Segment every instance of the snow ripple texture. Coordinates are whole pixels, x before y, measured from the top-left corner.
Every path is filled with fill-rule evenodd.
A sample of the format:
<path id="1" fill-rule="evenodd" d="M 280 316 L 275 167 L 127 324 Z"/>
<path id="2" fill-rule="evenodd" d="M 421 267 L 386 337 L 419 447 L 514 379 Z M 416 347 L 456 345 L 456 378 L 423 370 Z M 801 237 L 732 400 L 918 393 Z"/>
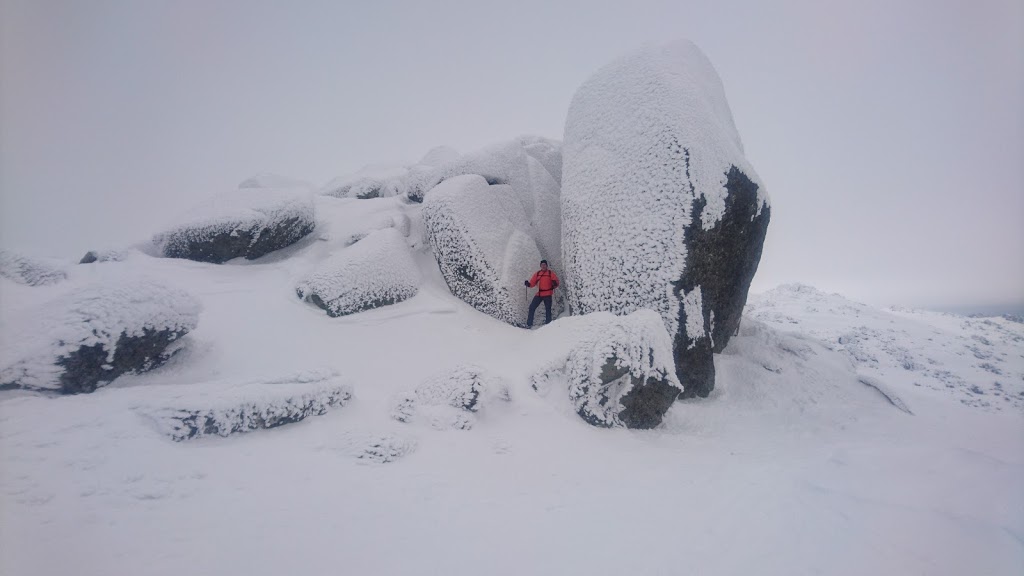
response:
<path id="1" fill-rule="evenodd" d="M 248 248 L 252 249 L 266 231 L 278 228 L 288 229 L 288 233 L 271 249 L 276 249 L 296 242 L 315 227 L 313 193 L 300 188 L 273 189 L 269 188 L 248 187 L 220 194 L 189 212 L 171 229 L 155 236 L 153 241 L 161 255 L 176 257 L 190 253 L 193 245 L 211 242 L 224 235 L 234 237 L 247 235 L 251 237 Z M 255 258 L 266 253 L 261 250 L 259 254 L 242 253 L 235 255 Z M 261 183 L 258 179 L 251 183 L 247 181 L 242 184 L 255 185 Z"/>
<path id="2" fill-rule="evenodd" d="M 571 309 L 575 314 L 604 310 L 625 314 L 645 307 L 659 312 L 671 336 L 680 332 L 680 299 L 672 289 L 684 274 L 687 252 L 683 230 L 695 224 L 691 212 L 696 198 L 706 201 L 699 224 L 708 231 L 722 218 L 725 208 L 727 172 L 735 165 L 758 186 L 758 206 L 767 205 L 763 186 L 743 156 L 743 148 L 726 101 L 722 83 L 708 59 L 689 41 L 634 52 L 600 69 L 577 90 L 570 107 L 565 130 L 562 207 L 565 272 Z"/>
<path id="3" fill-rule="evenodd" d="M 23 256 L 7 250 L 0 250 L 0 277 L 6 278 L 17 283 L 32 286 L 39 286 L 57 283 L 67 278 L 67 274 L 63 266 L 55 262 Z"/>
<path id="4" fill-rule="evenodd" d="M 213 382 L 173 387 L 175 397 L 163 401 L 172 406 L 137 408 L 140 413 L 152 419 L 161 433 L 176 441 L 180 441 L 212 435 L 224 437 L 234 434 L 272 428 L 300 421 L 308 417 L 326 414 L 331 408 L 342 406 L 353 396 L 351 386 L 333 373 L 312 372 L 268 381 L 234 382 L 229 381 Z"/>
<path id="5" fill-rule="evenodd" d="M 420 273 L 400 230 L 394 227 L 373 232 L 325 261 L 296 288 L 299 297 L 313 302 L 326 310 L 331 317 L 346 315 L 403 301 L 415 295 L 421 283 Z"/>
<path id="6" fill-rule="evenodd" d="M 147 330 L 159 332 L 165 331 L 182 335 L 196 328 L 201 306 L 195 298 L 186 292 L 150 280 L 138 279 L 115 285 L 96 285 L 85 288 L 69 297 L 50 302 L 41 310 L 28 312 L 4 329 L 21 336 L 9 342 L 0 353 L 0 383 L 17 382 L 21 387 L 43 389 L 60 389 L 59 379 L 64 369 L 57 362 L 82 348 L 100 345 L 106 354 L 107 362 L 113 362 L 120 336 L 143 337 Z"/>
<path id="7" fill-rule="evenodd" d="M 640 310 L 626 316 L 617 316 L 604 312 L 564 318 L 544 329 L 558 335 L 558 339 L 551 338 L 552 344 L 563 342 L 571 348 L 560 350 L 554 345 L 553 353 L 564 355 L 565 360 L 555 360 L 549 369 L 540 372 L 532 377 L 534 389 L 546 388 L 552 380 L 563 378 L 568 384 L 569 398 L 576 412 L 587 421 L 595 425 L 607 427 L 624 426 L 618 415 L 625 409 L 620 402 L 633 388 L 633 381 L 646 382 L 650 378 L 666 381 L 681 392 L 683 388 L 676 377 L 671 341 L 659 316 L 651 310 Z M 609 360 L 614 360 L 614 367 L 619 370 L 626 369 L 632 378 L 620 378 L 610 383 L 603 382 L 601 376 Z"/>

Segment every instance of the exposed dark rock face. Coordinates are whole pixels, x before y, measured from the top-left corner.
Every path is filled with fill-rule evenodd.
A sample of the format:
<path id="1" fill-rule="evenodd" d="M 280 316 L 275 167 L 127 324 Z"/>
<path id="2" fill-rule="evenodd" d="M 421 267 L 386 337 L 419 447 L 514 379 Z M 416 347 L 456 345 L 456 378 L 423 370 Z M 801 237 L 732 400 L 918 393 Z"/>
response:
<path id="1" fill-rule="evenodd" d="M 657 427 L 682 390 L 674 372 L 670 340 L 660 317 L 651 310 L 641 310 L 626 316 L 598 313 L 560 319 L 542 330 L 560 333 L 558 338 L 569 348 L 565 351 L 552 351 L 557 357 L 548 368 L 532 376 L 533 388 L 544 396 L 550 394 L 553 385 L 566 392 L 578 415 L 589 424 L 600 427 L 622 427 L 644 429 Z"/>
<path id="2" fill-rule="evenodd" d="M 219 264 L 235 258 L 255 259 L 295 243 L 313 231 L 315 227 L 313 196 L 308 191 L 293 189 L 282 190 L 259 188 L 245 188 L 222 194 L 193 210 L 185 222 L 155 237 L 154 242 L 162 256 Z"/>
<path id="3" fill-rule="evenodd" d="M 673 292 L 679 297 L 681 291 L 687 294 L 700 286 L 703 306 L 702 314 L 704 325 L 710 327 L 710 338 L 691 343 L 678 339 L 673 343 L 676 366 L 686 366 L 687 370 L 678 373 L 685 390 L 682 399 L 695 396 L 707 397 L 713 388 L 715 375 L 712 353 L 721 353 L 738 329 L 749 288 L 759 263 L 770 217 L 770 206 L 760 207 L 757 196 L 757 185 L 733 165 L 726 175 L 726 211 L 717 225 L 707 231 L 696 225 L 686 228 L 687 268 Z M 693 201 L 692 215 L 698 219 L 707 204 L 702 197 Z M 680 325 L 686 325 L 686 307 L 680 307 Z"/>
<path id="4" fill-rule="evenodd" d="M 563 152 L 562 243 L 568 296 L 573 314 L 608 311 L 621 316 L 645 307 L 659 313 L 671 338 L 675 373 L 685 390 L 681 397 L 708 396 L 714 387 L 714 353 L 722 351 L 738 326 L 749 287 L 758 265 L 770 217 L 768 198 L 755 172 L 746 160 L 719 78 L 707 58 L 692 44 L 684 42 L 637 51 L 600 69 L 576 92 L 567 119 Z"/>
<path id="5" fill-rule="evenodd" d="M 235 258 L 256 259 L 271 252 L 290 245 L 312 232 L 315 224 L 310 220 L 294 217 L 273 224 L 269 227 L 262 224 L 254 224 L 227 229 L 219 227 L 177 230 L 168 234 L 165 238 L 163 253 L 165 257 L 186 259 L 219 264 Z"/>
<path id="6" fill-rule="evenodd" d="M 91 392 L 124 374 L 144 372 L 160 365 L 181 349 L 181 338 L 197 326 L 201 304 L 186 292 L 147 280 L 126 280 L 115 285 L 93 285 L 64 296 L 18 319 L 10 328 L 21 336 L 4 351 L 0 374 L 0 386 L 52 391 L 68 394 Z"/>
<path id="7" fill-rule="evenodd" d="M 77 350 L 58 359 L 57 364 L 64 370 L 59 378 L 60 384 L 60 392 L 67 394 L 88 393 L 124 374 L 144 372 L 162 364 L 180 349 L 168 347 L 174 342 L 184 335 L 183 331 L 165 329 L 159 330 L 147 328 L 141 336 L 128 336 L 125 332 L 118 338 L 113 360 L 108 363 L 108 352 L 102 344 L 81 347 Z"/>

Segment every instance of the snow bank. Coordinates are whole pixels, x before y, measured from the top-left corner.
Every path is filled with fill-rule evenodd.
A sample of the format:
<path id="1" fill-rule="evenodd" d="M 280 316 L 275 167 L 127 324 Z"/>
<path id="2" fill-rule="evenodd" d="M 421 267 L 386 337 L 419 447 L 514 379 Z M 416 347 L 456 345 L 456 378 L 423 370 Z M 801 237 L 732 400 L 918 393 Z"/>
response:
<path id="1" fill-rule="evenodd" d="M 179 338 L 197 327 L 200 304 L 186 292 L 153 281 L 134 280 L 115 285 L 95 285 L 48 303 L 37 310 L 28 312 L 3 329 L 20 335 L 0 352 L 0 386 L 60 391 L 66 393 L 90 392 L 126 373 L 145 371 L 163 362 L 176 351 Z"/>
<path id="2" fill-rule="evenodd" d="M 707 58 L 690 42 L 682 42 L 635 52 L 600 69 L 577 90 L 568 113 L 563 151 L 562 238 L 567 291 L 571 309 L 578 315 L 601 310 L 623 315 L 645 307 L 659 312 L 673 340 L 677 371 L 689 394 L 707 395 L 715 384 L 711 350 L 721 352 L 738 324 L 748 288 L 756 269 L 768 221 L 768 202 L 762 185 L 747 161 L 718 77 Z M 700 305 L 683 307 L 683 300 Z"/>
<path id="3" fill-rule="evenodd" d="M 234 434 L 272 428 L 301 421 L 307 417 L 322 415 L 332 408 L 345 405 L 352 395 L 352 387 L 333 373 L 312 372 L 266 381 L 251 381 L 247 382 L 219 381 L 177 386 L 161 386 L 161 392 L 173 389 L 173 395 L 160 401 L 170 405 L 141 407 L 136 410 L 152 420 L 161 433 L 176 441 L 180 441 L 214 435 L 224 437 Z"/>
<path id="4" fill-rule="evenodd" d="M 165 257 L 182 258 L 204 262 L 219 263 L 238 257 L 254 259 L 292 244 L 309 234 L 315 228 L 314 205 L 311 193 L 300 189 L 245 188 L 221 194 L 187 214 L 180 223 L 168 230 L 155 236 L 153 240 L 159 253 Z"/>
<path id="5" fill-rule="evenodd" d="M 55 261 L 26 257 L 7 250 L 0 250 L 0 276 L 21 284 L 32 286 L 39 286 L 57 283 L 67 278 L 67 274 L 62 263 Z"/>
<path id="6" fill-rule="evenodd" d="M 548 396 L 552 387 L 566 385 L 569 399 L 576 413 L 589 424 L 602 427 L 623 426 L 631 428 L 653 428 L 660 424 L 663 416 L 683 389 L 675 375 L 671 344 L 660 317 L 651 310 L 639 310 L 627 316 L 616 316 L 609 313 L 597 313 L 560 319 L 539 331 L 555 359 L 531 378 L 534 389 Z"/>
<path id="7" fill-rule="evenodd" d="M 404 301 L 417 293 L 421 280 L 419 271 L 399 228 L 388 228 L 373 232 L 320 264 L 314 272 L 299 284 L 296 290 L 299 297 L 313 303 L 322 308 L 333 318 Z"/>
<path id="8" fill-rule="evenodd" d="M 521 206 L 515 199 L 507 185 L 491 185 L 480 175 L 464 175 L 448 179 L 433 189 L 424 204 L 422 213 L 430 244 L 443 276 L 452 294 L 482 312 L 512 325 L 524 326 L 527 312 L 527 294 L 522 282 L 529 279 L 542 257 L 535 243 L 526 231 L 529 225 Z"/>

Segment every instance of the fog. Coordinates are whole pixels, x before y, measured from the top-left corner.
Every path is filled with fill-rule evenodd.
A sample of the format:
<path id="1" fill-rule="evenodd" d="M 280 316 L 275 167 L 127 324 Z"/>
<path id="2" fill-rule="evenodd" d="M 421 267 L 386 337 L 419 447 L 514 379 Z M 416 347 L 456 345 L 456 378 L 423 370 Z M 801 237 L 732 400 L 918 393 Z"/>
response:
<path id="1" fill-rule="evenodd" d="M 197 202 L 260 172 L 278 173 L 319 184 L 368 164 L 412 163 L 435 145 L 447 144 L 462 152 L 528 132 L 560 139 L 572 92 L 598 67 L 628 50 L 685 36 L 699 45 L 719 71 L 749 159 L 764 181 L 772 201 L 772 221 L 753 291 L 796 280 L 875 304 L 934 306 L 997 306 L 1024 303 L 1024 10 L 1016 1 L 694 2 L 411 2 L 103 1 L 1 0 L 0 46 L 0 247 L 31 255 L 76 259 L 89 249 L 124 245 L 145 239 Z"/>

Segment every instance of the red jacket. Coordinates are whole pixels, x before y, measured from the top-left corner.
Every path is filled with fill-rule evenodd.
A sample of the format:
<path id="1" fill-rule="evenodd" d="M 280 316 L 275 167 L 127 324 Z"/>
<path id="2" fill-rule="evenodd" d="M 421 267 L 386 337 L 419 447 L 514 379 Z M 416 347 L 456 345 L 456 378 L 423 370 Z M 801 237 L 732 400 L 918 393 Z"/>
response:
<path id="1" fill-rule="evenodd" d="M 559 283 L 559 279 L 555 273 L 550 270 L 539 270 L 533 275 L 529 284 L 531 288 L 539 285 L 538 296 L 543 297 L 551 296 L 554 289 L 558 287 Z"/>

